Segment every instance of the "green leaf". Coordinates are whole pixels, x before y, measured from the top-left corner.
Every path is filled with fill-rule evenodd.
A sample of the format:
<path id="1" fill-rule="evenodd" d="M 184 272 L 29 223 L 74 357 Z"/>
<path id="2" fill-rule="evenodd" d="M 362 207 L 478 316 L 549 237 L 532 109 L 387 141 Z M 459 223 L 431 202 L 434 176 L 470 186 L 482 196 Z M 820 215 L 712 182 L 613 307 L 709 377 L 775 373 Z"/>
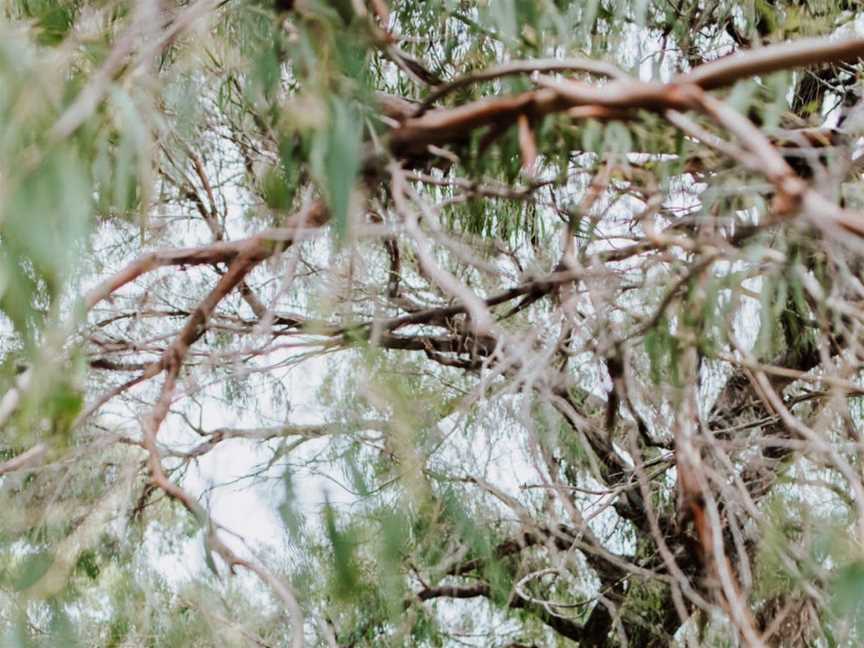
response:
<path id="1" fill-rule="evenodd" d="M 855 561 L 842 568 L 834 580 L 832 591 L 835 608 L 838 613 L 855 624 L 859 633 L 864 631 L 864 561 Z"/>
<path id="2" fill-rule="evenodd" d="M 269 208 L 276 210 L 287 210 L 291 207 L 294 193 L 284 179 L 280 170 L 277 166 L 266 170 L 261 180 L 261 196 Z"/>
<path id="3" fill-rule="evenodd" d="M 219 573 L 215 563 L 208 539 L 206 534 L 202 535 L 203 549 L 205 564 L 212 573 L 218 577 Z"/>
<path id="4" fill-rule="evenodd" d="M 335 579 L 334 593 L 337 598 L 346 601 L 350 600 L 354 597 L 360 586 L 360 575 L 354 557 L 354 547 L 349 537 L 337 528 L 336 512 L 327 500 L 324 509 L 324 518 L 325 532 L 331 546 L 333 558 L 333 568 Z"/>
<path id="5" fill-rule="evenodd" d="M 75 571 L 83 574 L 91 580 L 95 581 L 99 576 L 101 572 L 98 555 L 96 551 L 92 549 L 85 549 L 78 557 L 75 567 Z"/>
<path id="6" fill-rule="evenodd" d="M 405 587 L 401 573 L 402 566 L 401 562 L 405 541 L 408 536 L 408 531 L 404 516 L 394 511 L 387 511 L 382 519 L 379 549 L 379 561 L 385 601 L 388 607 L 391 617 L 395 618 L 404 610 L 402 602 L 405 594 Z"/>
<path id="7" fill-rule="evenodd" d="M 293 479 L 290 470 L 286 469 L 283 473 L 282 479 L 284 487 L 284 498 L 283 503 L 279 505 L 278 510 L 283 520 L 291 535 L 295 540 L 299 540 L 301 536 L 304 524 L 304 517 L 297 504 L 296 496 Z"/>
<path id="8" fill-rule="evenodd" d="M 17 574 L 14 576 L 12 584 L 13 588 L 18 591 L 22 591 L 30 587 L 39 581 L 45 574 L 54 562 L 54 557 L 52 553 L 47 551 L 42 551 L 27 556 L 17 570 Z"/>
<path id="9" fill-rule="evenodd" d="M 330 102 L 329 123 L 327 129 L 318 132 L 315 143 L 316 155 L 313 161 L 317 176 L 327 198 L 338 240 L 344 240 L 349 226 L 349 211 L 352 194 L 360 167 L 361 141 L 362 130 L 360 117 L 345 101 L 334 97 Z"/>
<path id="10" fill-rule="evenodd" d="M 51 420 L 54 434 L 65 441 L 73 423 L 82 409 L 84 402 L 84 396 L 81 390 L 71 385 L 65 381 L 61 381 L 49 394 L 44 405 L 46 411 Z"/>
<path id="11" fill-rule="evenodd" d="M 38 30 L 37 40 L 40 44 L 49 46 L 59 44 L 66 36 L 74 24 L 76 7 L 76 3 L 64 2 L 58 2 L 54 0 L 32 0 L 25 3 L 25 9 L 30 16 L 36 19 Z"/>

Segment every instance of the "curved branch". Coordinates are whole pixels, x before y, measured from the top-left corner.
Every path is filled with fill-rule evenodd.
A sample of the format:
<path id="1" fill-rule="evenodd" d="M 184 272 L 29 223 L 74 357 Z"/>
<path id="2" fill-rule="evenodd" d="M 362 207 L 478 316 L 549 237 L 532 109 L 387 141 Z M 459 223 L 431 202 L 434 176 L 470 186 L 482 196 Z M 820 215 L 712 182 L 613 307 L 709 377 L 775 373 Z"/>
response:
<path id="1" fill-rule="evenodd" d="M 596 110 L 607 111 L 613 117 L 621 117 L 623 111 L 639 109 L 658 110 L 689 108 L 691 104 L 678 90 L 689 85 L 709 91 L 730 85 L 739 80 L 762 74 L 816 64 L 856 61 L 864 55 L 864 38 L 852 38 L 834 41 L 823 38 L 810 38 L 738 53 L 703 65 L 677 77 L 670 83 L 647 83 L 614 75 L 616 80 L 604 86 L 594 86 L 569 80 L 545 80 L 541 89 L 504 97 L 487 97 L 455 108 L 419 111 L 415 117 L 403 121 L 390 135 L 390 150 L 397 155 L 423 155 L 431 144 L 438 146 L 463 140 L 470 132 L 481 127 L 500 129 L 508 128 L 522 115 L 535 119 L 554 113 L 581 107 L 591 108 L 585 116 L 595 116 Z M 490 68 L 488 78 L 497 78 L 503 68 Z M 517 68 L 528 69 L 530 62 L 520 62 Z M 463 84 L 470 82 L 467 77 L 453 82 Z M 473 78 L 483 78 L 483 73 L 477 73 Z"/>
<path id="2" fill-rule="evenodd" d="M 124 286 L 141 276 L 161 267 L 199 265 L 218 263 L 231 263 L 241 255 L 261 261 L 281 251 L 295 240 L 304 228 L 318 229 L 329 221 L 329 213 L 323 202 L 319 200 L 311 203 L 294 217 L 291 224 L 282 228 L 272 228 L 248 238 L 230 242 L 220 241 L 206 246 L 157 250 L 144 255 L 130 264 L 89 291 L 84 299 L 84 308 L 88 310 Z"/>
<path id="3" fill-rule="evenodd" d="M 453 92 L 478 82 L 488 81 L 515 75 L 537 72 L 583 72 L 611 78 L 624 78 L 624 73 L 615 65 L 586 58 L 570 58 L 560 59 L 548 58 L 542 59 L 513 61 L 479 71 L 463 75 L 437 87 L 426 97 L 413 116 L 418 117 L 427 111 L 436 101 Z"/>
<path id="4" fill-rule="evenodd" d="M 712 90 L 730 85 L 741 79 L 794 68 L 805 67 L 816 64 L 854 62 L 864 57 L 864 38 L 850 38 L 834 41 L 824 38 L 808 38 L 739 52 L 699 66 L 688 72 L 678 76 L 673 82 L 679 83 L 694 84 L 705 90 Z"/>

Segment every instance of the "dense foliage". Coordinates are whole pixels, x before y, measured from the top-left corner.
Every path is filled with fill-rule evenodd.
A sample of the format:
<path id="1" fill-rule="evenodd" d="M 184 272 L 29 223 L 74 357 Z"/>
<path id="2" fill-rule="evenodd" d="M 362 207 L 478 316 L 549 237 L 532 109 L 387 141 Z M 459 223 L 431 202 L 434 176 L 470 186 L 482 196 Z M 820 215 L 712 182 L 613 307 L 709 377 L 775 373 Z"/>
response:
<path id="1" fill-rule="evenodd" d="M 9 0 L 0 27 L 0 500 L 0 614 L 3 646 L 332 646 L 857 646 L 864 642 L 864 347 L 864 181 L 861 28 L 855 2 L 840 0 L 288 0 Z"/>

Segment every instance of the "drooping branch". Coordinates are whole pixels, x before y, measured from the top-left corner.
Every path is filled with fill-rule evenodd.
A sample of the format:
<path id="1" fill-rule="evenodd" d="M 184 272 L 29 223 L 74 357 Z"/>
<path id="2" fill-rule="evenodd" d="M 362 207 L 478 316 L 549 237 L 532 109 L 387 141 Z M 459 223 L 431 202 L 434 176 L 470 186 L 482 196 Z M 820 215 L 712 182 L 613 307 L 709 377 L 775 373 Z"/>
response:
<path id="1" fill-rule="evenodd" d="M 305 209 L 294 217 L 292 223 L 285 227 L 270 229 L 248 238 L 230 242 L 222 241 L 200 247 L 158 250 L 144 255 L 98 285 L 88 292 L 84 299 L 84 306 L 88 310 L 124 286 L 132 282 L 141 276 L 159 268 L 171 266 L 189 266 L 219 263 L 230 263 L 242 255 L 260 261 L 279 252 L 289 245 L 307 229 L 314 230 L 324 225 L 329 218 L 329 213 L 322 201 L 314 201 Z"/>

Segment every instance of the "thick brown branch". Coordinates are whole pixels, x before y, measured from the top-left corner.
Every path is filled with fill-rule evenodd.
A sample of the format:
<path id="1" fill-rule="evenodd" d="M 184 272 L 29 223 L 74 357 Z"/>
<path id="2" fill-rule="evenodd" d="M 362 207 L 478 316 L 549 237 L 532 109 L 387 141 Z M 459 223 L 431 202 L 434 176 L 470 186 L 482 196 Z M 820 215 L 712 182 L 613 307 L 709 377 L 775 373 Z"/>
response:
<path id="1" fill-rule="evenodd" d="M 827 38 L 808 38 L 739 52 L 699 66 L 675 79 L 679 83 L 695 84 L 706 90 L 716 89 L 730 85 L 739 80 L 769 73 L 825 63 L 855 62 L 864 56 L 864 38 L 850 38 L 838 40 L 831 40 Z"/>

